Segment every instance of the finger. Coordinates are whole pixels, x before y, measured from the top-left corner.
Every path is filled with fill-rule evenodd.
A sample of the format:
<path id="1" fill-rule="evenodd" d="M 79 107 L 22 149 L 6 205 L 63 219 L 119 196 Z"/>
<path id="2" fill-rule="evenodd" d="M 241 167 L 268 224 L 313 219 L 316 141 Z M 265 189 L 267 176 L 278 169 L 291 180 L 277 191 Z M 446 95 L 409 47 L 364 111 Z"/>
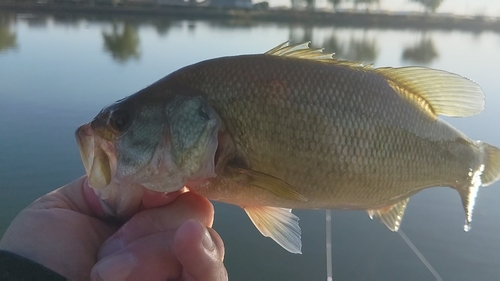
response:
<path id="1" fill-rule="evenodd" d="M 161 232 L 176 230 L 184 222 L 190 219 L 198 220 L 207 226 L 211 226 L 213 222 L 214 209 L 212 204 L 205 198 L 190 192 L 186 192 L 178 196 L 176 200 L 167 206 L 143 211 L 135 215 L 127 222 L 113 235 L 103 244 L 98 257 L 101 259 L 123 249 L 129 244 L 142 237 Z"/>
<path id="2" fill-rule="evenodd" d="M 106 200 L 99 196 L 99 191 L 91 188 L 88 184 L 88 180 L 85 180 L 83 186 L 83 190 L 87 203 L 98 217 L 105 218 L 115 219 L 118 221 L 124 221 L 141 211 L 147 209 L 166 205 L 175 200 L 177 196 L 188 190 L 184 188 L 177 191 L 168 193 L 149 190 L 139 185 L 118 185 L 109 188 L 115 188 L 115 194 L 110 196 L 106 193 Z"/>
<path id="3" fill-rule="evenodd" d="M 173 231 L 153 234 L 142 238 L 130 244 L 120 251 L 98 262 L 92 270 L 91 275 L 91 280 L 166 280 L 180 277 L 182 270 L 181 264 L 179 263 L 171 246 L 175 232 Z"/>
<path id="4" fill-rule="evenodd" d="M 55 208 L 60 209 L 66 209 L 90 216 L 102 219 L 106 218 L 108 216 L 102 207 L 99 199 L 93 190 L 88 185 L 86 176 L 83 176 L 78 179 L 63 186 L 41 197 L 30 206 L 36 209 L 51 209 Z"/>
<path id="5" fill-rule="evenodd" d="M 208 229 L 197 220 L 188 220 L 175 233 L 172 231 L 153 234 L 142 238 L 130 244 L 120 251 L 100 261 L 93 269 L 91 275 L 92 280 L 166 280 L 170 279 L 219 281 L 220 280 L 227 280 L 227 272 L 222 262 L 224 254 L 223 242 L 215 231 Z"/>
<path id="6" fill-rule="evenodd" d="M 160 192 L 153 191 L 145 188 L 143 194 L 141 202 L 140 210 L 142 210 L 154 208 L 167 205 L 172 202 L 181 194 L 187 192 L 187 188 L 183 188 L 177 191 L 168 193 Z"/>
<path id="7" fill-rule="evenodd" d="M 31 207 L 35 209 L 51 209 L 55 208 L 72 210 L 87 215 L 99 217 L 103 217 L 104 213 L 99 203 L 97 198 L 93 192 L 90 193 L 87 189 L 90 189 L 86 183 L 87 177 L 82 175 L 82 177 L 55 190 L 43 196 L 33 203 Z"/>
<path id="8" fill-rule="evenodd" d="M 223 263 L 224 253 L 224 246 L 221 238 L 214 230 L 206 227 L 196 220 L 189 220 L 182 225 L 175 234 L 173 248 L 178 260 L 182 266 L 182 280 L 212 280 L 216 281 L 228 279 L 226 270 Z"/>

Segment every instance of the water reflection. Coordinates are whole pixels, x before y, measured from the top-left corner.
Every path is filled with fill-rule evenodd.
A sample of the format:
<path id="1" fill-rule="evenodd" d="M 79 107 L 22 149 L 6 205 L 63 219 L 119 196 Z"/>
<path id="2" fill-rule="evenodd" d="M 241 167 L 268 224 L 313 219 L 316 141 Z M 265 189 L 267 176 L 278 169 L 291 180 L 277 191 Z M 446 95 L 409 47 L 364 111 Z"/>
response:
<path id="1" fill-rule="evenodd" d="M 154 27 L 158 35 L 162 37 L 166 36 L 173 25 L 173 23 L 171 20 L 165 19 L 155 19 L 151 22 Z"/>
<path id="2" fill-rule="evenodd" d="M 109 19 L 98 17 L 86 18 L 63 15 L 52 16 L 36 15 L 29 15 L 24 18 L 30 27 L 44 27 L 53 22 L 58 25 L 77 27 L 83 22 L 92 23 L 111 23 L 110 27 L 102 31 L 104 51 L 111 54 L 115 62 L 122 64 L 132 60 L 139 60 L 141 56 L 141 50 L 139 32 L 138 27 L 143 26 L 153 27 L 159 37 L 167 37 L 171 29 L 181 26 L 180 21 L 169 18 L 157 18 L 143 19 L 137 18 Z M 348 28 L 341 28 L 335 27 L 325 28 L 307 24 L 302 25 L 293 24 L 287 25 L 289 33 L 287 38 L 294 43 L 312 41 L 312 47 L 323 48 L 327 51 L 335 53 L 337 58 L 370 63 L 376 62 L 380 52 L 377 36 L 373 36 L 374 29 Z M 433 32 L 415 31 L 418 36 L 418 41 L 413 44 L 402 47 L 401 60 L 409 63 L 430 64 L 440 56 L 432 37 Z M 213 29 L 233 29 L 240 28 L 249 29 L 259 24 L 248 20 L 233 20 L 229 21 L 219 20 L 202 23 Z M 15 32 L 8 28 L 8 20 L 4 17 L 0 27 L 0 50 L 17 48 Z M 191 34 L 197 33 L 197 27 L 202 22 L 187 21 L 187 31 Z M 369 7 L 378 1 L 358 1 L 358 3 Z"/>
<path id="3" fill-rule="evenodd" d="M 42 15 L 30 14 L 26 16 L 26 20 L 30 28 L 46 28 L 50 17 L 45 15 Z"/>
<path id="4" fill-rule="evenodd" d="M 332 32 L 332 34 L 325 38 L 324 43 L 323 41 L 323 46 L 327 52 L 331 52 L 335 54 L 336 57 L 340 58 L 344 57 L 343 45 L 336 35 Z"/>
<path id="5" fill-rule="evenodd" d="M 138 60 L 140 57 L 139 45 L 140 43 L 137 27 L 127 23 L 117 24 L 119 23 L 113 23 L 111 32 L 102 31 L 102 35 L 104 42 L 104 49 L 111 54 L 114 60 L 120 63 L 124 63 L 132 59 Z"/>
<path id="6" fill-rule="evenodd" d="M 18 47 L 17 42 L 17 36 L 15 32 L 11 30 L 11 25 L 15 20 L 14 16 L 0 14 L 0 52 L 5 51 L 11 49 L 15 49 Z"/>
<path id="7" fill-rule="evenodd" d="M 433 67 L 455 72 L 480 82 L 487 95 L 485 112 L 472 118 L 456 118 L 447 120 L 475 138 L 488 140 L 498 145 L 500 141 L 499 131 L 485 125 L 500 119 L 499 83 L 495 80 L 495 63 L 500 45 L 500 33 L 487 31 L 475 37 L 471 31 L 429 30 L 425 32 L 413 29 L 325 25 L 311 26 L 255 22 L 186 20 L 163 18 L 95 15 L 81 18 L 77 29 L 71 18 L 55 17 L 30 19 L 26 14 L 1 20 L 3 45 L 17 46 L 17 52 L 0 52 L 0 121 L 0 136 L 0 178 L 4 187 L 0 197 L 0 235 L 19 211 L 38 196 L 80 175 L 83 171 L 72 134 L 76 127 L 90 118 L 106 104 L 120 98 L 170 72 L 199 60 L 229 54 L 265 51 L 290 38 L 296 43 L 311 39 L 314 47 L 325 47 L 327 52 L 336 52 L 338 58 L 376 61 L 376 66 L 395 66 L 405 58 L 429 62 L 429 55 L 415 55 L 434 49 Z M 403 229 L 445 280 L 497 280 L 500 275 L 499 208 L 500 188 L 498 184 L 480 192 L 474 230 L 467 234 L 462 231 L 463 211 L 457 204 L 458 196 L 450 189 L 434 189 L 412 197 Z M 259 235 L 244 213 L 232 206 L 217 203 L 215 227 L 226 243 L 226 266 L 233 279 L 256 280 L 324 280 L 324 212 L 294 211 L 302 220 L 304 255 L 290 255 Z M 334 212 L 331 221 L 336 223 L 333 231 L 334 279 L 339 280 L 431 280 L 431 276 L 415 255 L 395 233 L 389 233 L 381 223 L 369 220 L 364 212 Z M 117 68 L 120 59 L 101 60 L 102 56 L 127 58 L 132 61 L 140 55 L 141 63 L 128 63 Z M 200 51 L 196 54 L 183 52 L 188 45 Z M 196 28 L 190 33 L 188 23 L 195 22 Z M 43 165 L 50 158 L 51 165 Z M 37 25 L 47 27 L 33 29 Z"/>
<path id="8" fill-rule="evenodd" d="M 358 39 L 353 37 L 351 38 L 345 54 L 343 57 L 349 60 L 351 60 L 363 62 L 370 63 L 374 62 L 377 58 L 379 51 L 376 40 L 375 38 L 369 38 L 364 31 L 362 38 Z"/>
<path id="9" fill-rule="evenodd" d="M 404 48 L 402 55 L 402 60 L 414 63 L 425 64 L 429 64 L 439 56 L 432 38 L 424 33 L 421 37 L 420 41 L 415 44 L 415 45 Z"/>
<path id="10" fill-rule="evenodd" d="M 55 23 L 63 25 L 69 27 L 77 27 L 79 24 L 81 20 L 80 18 L 74 16 L 68 15 L 59 15 L 57 14 L 53 16 L 53 19 Z"/>
<path id="11" fill-rule="evenodd" d="M 289 27 L 289 39 L 291 42 L 298 43 L 310 41 L 314 44 L 315 44 L 315 40 L 313 40 L 313 26 L 311 25 L 306 25 L 298 27 L 292 25 L 292 26 Z M 315 47 L 317 46 L 312 45 Z"/>
<path id="12" fill-rule="evenodd" d="M 364 29 L 360 37 L 356 35 L 353 29 L 349 36 L 338 34 L 336 30 L 333 30 L 326 35 L 323 40 L 318 40 L 318 38 L 313 38 L 314 28 L 313 26 L 308 25 L 298 28 L 290 25 L 289 33 L 289 37 L 292 42 L 297 43 L 311 41 L 311 46 L 317 48 L 325 48 L 326 51 L 334 53 L 337 58 L 370 63 L 375 62 L 379 54 L 379 50 L 376 38 L 369 36 L 367 31 Z"/>

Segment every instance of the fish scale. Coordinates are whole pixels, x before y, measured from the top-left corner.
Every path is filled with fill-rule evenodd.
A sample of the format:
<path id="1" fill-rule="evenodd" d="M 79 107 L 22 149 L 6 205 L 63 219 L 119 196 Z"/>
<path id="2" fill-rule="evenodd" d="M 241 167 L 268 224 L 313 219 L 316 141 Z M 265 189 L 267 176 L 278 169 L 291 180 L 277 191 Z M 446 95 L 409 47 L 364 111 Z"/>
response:
<path id="1" fill-rule="evenodd" d="M 485 143 L 472 140 L 437 116 L 465 117 L 480 113 L 484 107 L 484 95 L 479 86 L 464 77 L 443 71 L 419 67 L 376 68 L 355 62 L 337 60 L 317 49 L 310 49 L 307 44 L 289 45 L 285 43 L 262 55 L 247 55 L 213 59 L 182 68 L 137 93 L 106 107 L 92 122 L 79 128 L 77 134 L 81 154 L 91 187 L 99 189 L 101 198 L 110 206 L 118 206 L 117 210 L 127 210 L 122 206 L 133 193 L 126 188 L 131 183 L 157 191 L 170 192 L 186 186 L 192 191 L 211 199 L 241 206 L 262 234 L 271 238 L 292 253 L 301 253 L 300 229 L 297 218 L 289 208 L 317 209 L 321 208 L 366 210 L 371 217 L 377 217 L 392 231 L 399 229 L 409 197 L 423 189 L 438 186 L 449 186 L 459 192 L 466 215 L 465 230 L 469 229 L 476 196 L 480 186 L 490 185 L 500 178 L 500 149 Z M 120 193 L 115 189 L 117 185 L 124 190 Z"/>
<path id="2" fill-rule="evenodd" d="M 471 144 L 464 145 L 463 151 L 474 151 L 454 158 L 441 146 L 442 141 L 463 138 L 462 134 L 440 120 L 434 121 L 409 103 L 398 98 L 397 94 L 379 75 L 362 71 L 361 76 L 348 67 L 315 62 L 262 55 L 255 55 L 208 61 L 172 74 L 170 80 L 200 91 L 221 117 L 231 133 L 237 146 L 247 158 L 250 168 L 284 180 L 310 200 L 306 202 L 294 202 L 265 195 L 269 205 L 296 208 L 309 208 L 313 207 L 361 209 L 374 208 L 387 205 L 427 187 L 445 185 L 468 174 L 455 171 L 466 171 L 477 166 L 475 156 L 480 150 Z M 271 89 L 276 89 L 275 84 L 285 85 L 279 93 L 268 89 L 265 81 L 270 81 Z M 435 141 L 425 141 L 419 136 L 434 137 Z M 240 193 L 237 186 L 230 184 L 226 187 Z M 237 77 L 230 74 L 237 68 L 241 69 Z M 207 190 L 204 194 L 217 197 Z M 255 192 L 267 192 L 255 188 Z M 383 192 L 369 192 L 378 189 Z M 243 86 L 230 88 L 237 84 Z"/>

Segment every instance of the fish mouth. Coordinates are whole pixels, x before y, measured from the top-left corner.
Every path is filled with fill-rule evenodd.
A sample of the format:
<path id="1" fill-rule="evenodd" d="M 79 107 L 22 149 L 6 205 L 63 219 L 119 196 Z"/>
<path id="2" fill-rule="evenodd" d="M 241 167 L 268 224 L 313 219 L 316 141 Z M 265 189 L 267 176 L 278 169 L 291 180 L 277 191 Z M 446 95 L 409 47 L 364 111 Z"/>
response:
<path id="1" fill-rule="evenodd" d="M 92 128 L 92 123 L 88 123 L 81 126 L 75 131 L 75 135 L 79 149 L 80 154 L 88 179 L 88 185 L 92 188 L 99 199 L 100 203 L 107 215 L 122 220 L 127 220 L 140 209 L 141 203 L 143 193 L 145 189 L 141 185 L 123 181 L 116 177 L 117 164 L 116 149 L 112 141 L 104 139 L 100 134 L 102 130 L 98 126 L 96 129 Z"/>
<path id="2" fill-rule="evenodd" d="M 89 186 L 95 189 L 102 189 L 110 184 L 116 167 L 113 163 L 116 163 L 116 159 L 113 155 L 114 147 L 111 143 L 94 134 L 90 122 L 81 126 L 76 130 L 75 135 L 84 167 L 88 177 Z"/>

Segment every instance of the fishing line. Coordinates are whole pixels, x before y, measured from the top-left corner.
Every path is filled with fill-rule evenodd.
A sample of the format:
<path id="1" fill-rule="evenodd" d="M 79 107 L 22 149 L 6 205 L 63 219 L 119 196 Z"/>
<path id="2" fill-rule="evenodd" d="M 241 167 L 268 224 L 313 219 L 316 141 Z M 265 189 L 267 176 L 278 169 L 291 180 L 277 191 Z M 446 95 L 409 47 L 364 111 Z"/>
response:
<path id="1" fill-rule="evenodd" d="M 433 274 L 437 281 L 442 281 L 443 279 L 442 278 L 427 260 L 423 255 L 410 240 L 404 233 L 400 228 L 397 232 L 418 257 L 431 273 Z"/>
<path id="2" fill-rule="evenodd" d="M 331 235 L 332 231 L 331 220 L 331 210 L 327 208 L 326 213 L 326 253 L 327 273 L 327 281 L 333 281 L 332 270 L 332 250 Z"/>

